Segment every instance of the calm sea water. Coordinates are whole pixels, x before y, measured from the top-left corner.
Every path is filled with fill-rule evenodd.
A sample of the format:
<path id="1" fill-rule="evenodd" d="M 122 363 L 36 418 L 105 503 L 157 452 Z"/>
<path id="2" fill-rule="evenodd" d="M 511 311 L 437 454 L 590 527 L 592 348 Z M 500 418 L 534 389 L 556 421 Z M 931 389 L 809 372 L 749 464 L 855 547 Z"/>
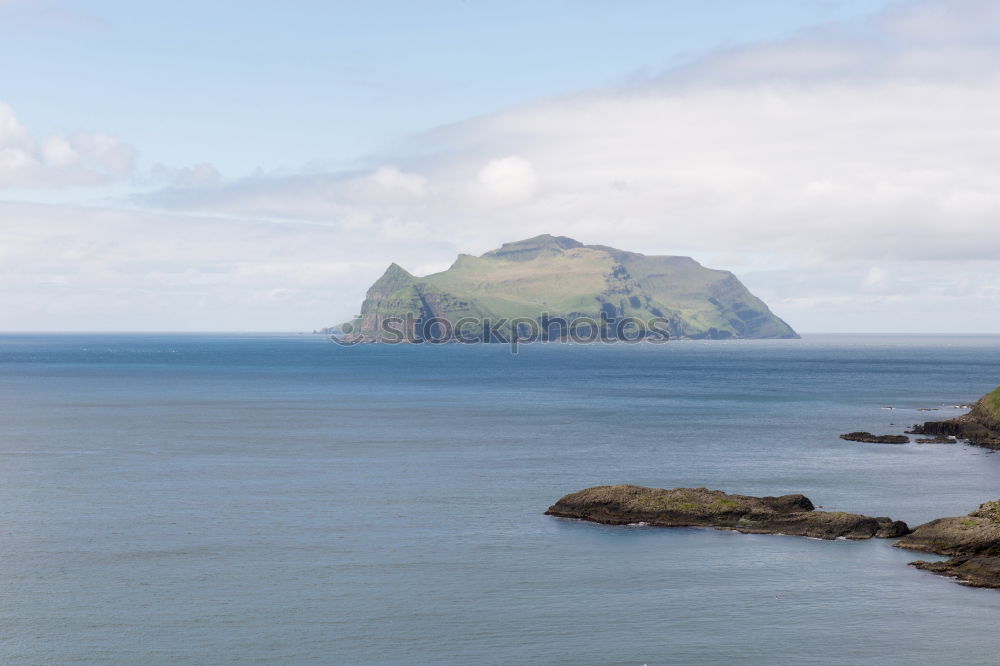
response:
<path id="1" fill-rule="evenodd" d="M 597 484 L 627 482 L 661 487 L 704 486 L 749 494 L 804 493 L 824 508 L 890 516 L 913 523 L 966 512 L 1000 495 L 1000 455 L 961 445 L 882 446 L 841 441 L 836 435 L 852 429 L 896 433 L 913 422 L 960 413 L 954 409 L 1000 384 L 1000 337 L 808 337 L 800 341 L 688 342 L 634 346 L 533 345 L 514 358 L 501 346 L 334 346 L 321 336 L 265 335 L 0 335 L 0 663 L 337 664 L 996 663 L 1000 652 L 1000 591 L 970 589 L 905 565 L 916 557 L 881 540 L 855 542 L 745 535 L 711 530 L 608 527 L 545 517 L 542 511 L 563 494 Z"/>

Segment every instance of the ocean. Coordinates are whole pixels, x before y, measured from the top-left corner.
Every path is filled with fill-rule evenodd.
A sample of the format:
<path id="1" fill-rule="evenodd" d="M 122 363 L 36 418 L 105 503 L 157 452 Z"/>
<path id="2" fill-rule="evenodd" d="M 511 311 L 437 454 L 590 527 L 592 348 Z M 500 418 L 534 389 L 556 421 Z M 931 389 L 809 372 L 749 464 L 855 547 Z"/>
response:
<path id="1" fill-rule="evenodd" d="M 892 548 L 890 540 L 832 541 L 698 529 L 605 526 L 545 517 L 544 510 L 562 495 L 591 486 L 624 482 L 658 487 L 701 486 L 752 495 L 803 493 L 825 509 L 891 516 L 914 525 L 941 516 L 961 515 L 1000 495 L 1000 454 L 964 445 L 879 445 L 842 441 L 841 432 L 899 433 L 915 422 L 948 417 L 1000 383 L 1000 336 L 806 336 L 800 341 L 674 341 L 659 345 L 529 345 L 513 357 L 503 345 L 336 346 L 320 335 L 254 334 L 0 335 L 0 530 L 0 662 L 7 664 L 141 663 L 162 664 L 996 664 L 1000 650 L 1000 591 L 969 588 L 906 565 L 927 556 Z"/>

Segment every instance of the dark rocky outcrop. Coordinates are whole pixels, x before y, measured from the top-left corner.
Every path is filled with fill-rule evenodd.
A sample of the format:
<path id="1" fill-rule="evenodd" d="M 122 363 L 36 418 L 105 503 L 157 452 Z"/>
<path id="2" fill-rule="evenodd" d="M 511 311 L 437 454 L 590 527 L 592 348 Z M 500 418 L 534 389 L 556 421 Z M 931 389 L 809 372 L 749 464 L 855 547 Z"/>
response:
<path id="1" fill-rule="evenodd" d="M 905 523 L 884 517 L 875 518 L 851 513 L 816 511 L 809 498 L 798 494 L 775 497 L 758 497 L 728 494 L 721 491 L 696 488 L 659 489 L 629 485 L 593 487 L 564 496 L 546 511 L 547 515 L 617 525 L 642 523 L 665 527 L 711 527 L 748 533 L 793 535 L 829 539 L 842 537 L 850 539 L 891 538 L 907 534 L 909 530 Z"/>
<path id="2" fill-rule="evenodd" d="M 931 435 L 946 437 L 952 436 L 974 445 L 994 449 L 1000 449 L 1000 387 L 975 403 L 967 414 L 944 421 L 929 421 L 915 426 L 908 432 L 912 434 Z"/>
<path id="3" fill-rule="evenodd" d="M 1000 588 L 1000 500 L 986 503 L 966 516 L 942 518 L 920 525 L 894 545 L 898 547 L 952 557 L 948 560 L 937 562 L 916 561 L 911 564 L 919 568 L 954 577 L 964 584 L 979 587 Z"/>
<path id="4" fill-rule="evenodd" d="M 990 556 L 965 556 L 937 562 L 915 561 L 910 564 L 914 567 L 957 579 L 960 583 L 971 587 L 1000 588 L 1000 557 Z"/>
<path id="5" fill-rule="evenodd" d="M 840 438 L 845 440 L 869 443 L 904 444 L 910 442 L 909 438 L 904 435 L 875 435 L 869 432 L 860 431 L 842 434 L 841 433 Z"/>

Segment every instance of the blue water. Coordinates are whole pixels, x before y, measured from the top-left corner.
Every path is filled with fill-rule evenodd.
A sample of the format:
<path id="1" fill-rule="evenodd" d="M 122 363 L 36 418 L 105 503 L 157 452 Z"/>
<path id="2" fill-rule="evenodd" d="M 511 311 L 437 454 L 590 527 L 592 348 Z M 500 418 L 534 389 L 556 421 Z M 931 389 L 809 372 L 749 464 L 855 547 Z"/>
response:
<path id="1" fill-rule="evenodd" d="M 533 345 L 514 357 L 502 346 L 337 346 L 312 335 L 0 335 L 0 663 L 328 664 L 997 663 L 1000 591 L 970 589 L 905 565 L 916 557 L 883 541 L 836 542 L 704 530 L 609 527 L 545 517 L 543 511 L 563 494 L 597 484 L 627 482 L 662 487 L 703 486 L 750 494 L 804 493 L 822 507 L 919 522 L 966 512 L 1000 495 L 1000 455 L 963 445 L 873 445 L 841 441 L 836 435 L 851 429 L 898 433 L 909 423 L 961 413 L 945 406 L 969 402 L 1000 383 L 1000 337 L 879 337 L 811 336 L 799 341 L 707 342 L 601 346 Z"/>

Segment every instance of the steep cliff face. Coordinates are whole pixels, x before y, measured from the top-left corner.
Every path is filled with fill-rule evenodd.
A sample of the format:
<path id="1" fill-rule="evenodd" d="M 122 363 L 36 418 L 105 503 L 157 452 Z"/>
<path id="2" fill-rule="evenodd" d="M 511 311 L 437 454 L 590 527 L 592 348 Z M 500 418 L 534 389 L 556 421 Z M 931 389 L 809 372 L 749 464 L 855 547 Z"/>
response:
<path id="1" fill-rule="evenodd" d="M 386 319 L 409 321 L 439 318 L 453 324 L 463 318 L 498 320 L 524 318 L 542 322 L 560 318 L 568 320 L 585 317 L 604 321 L 632 317 L 645 321 L 663 317 L 672 337 L 724 339 L 729 338 L 795 338 L 797 334 L 745 288 L 732 273 L 705 268 L 689 257 L 649 256 L 597 245 L 584 245 L 570 238 L 545 235 L 504 245 L 479 257 L 461 254 L 449 270 L 418 279 L 394 263 L 369 290 L 358 319 L 351 323 L 354 334 L 369 340 L 384 339 Z"/>

